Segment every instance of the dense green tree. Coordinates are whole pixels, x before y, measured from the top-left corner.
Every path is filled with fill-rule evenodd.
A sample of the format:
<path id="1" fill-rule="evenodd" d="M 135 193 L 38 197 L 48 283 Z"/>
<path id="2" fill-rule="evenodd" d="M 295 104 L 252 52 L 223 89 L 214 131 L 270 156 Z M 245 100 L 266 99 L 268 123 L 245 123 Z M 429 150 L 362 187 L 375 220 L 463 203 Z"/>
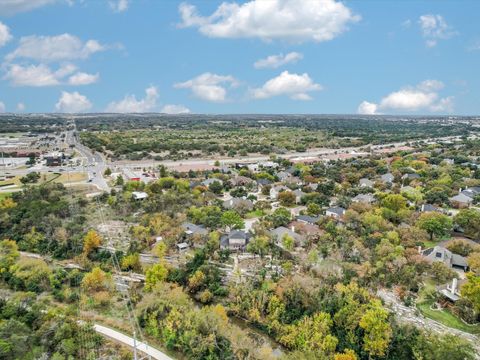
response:
<path id="1" fill-rule="evenodd" d="M 285 226 L 286 225 L 291 221 L 291 214 L 289 210 L 283 207 L 278 207 L 272 214 L 267 216 L 266 219 L 267 220 L 271 222 L 273 227 Z"/>
<path id="2" fill-rule="evenodd" d="M 224 212 L 221 217 L 221 222 L 222 226 L 227 227 L 229 227 L 235 229 L 242 229 L 245 225 L 243 220 L 239 214 L 235 211 L 234 210 L 230 210 Z"/>
<path id="3" fill-rule="evenodd" d="M 460 337 L 452 335 L 445 335 L 441 336 L 431 334 L 433 335 L 419 336 L 414 349 L 414 359 L 419 360 L 442 360 L 446 359 L 453 360 L 475 360 L 475 352 L 471 344 Z"/>
<path id="4" fill-rule="evenodd" d="M 427 212 L 421 214 L 417 221 L 417 226 L 426 231 L 430 236 L 430 238 L 432 241 L 434 236 L 439 237 L 445 236 L 449 234 L 452 228 L 452 220 L 447 216 L 443 214 L 435 212 Z"/>
<path id="5" fill-rule="evenodd" d="M 480 239 L 480 211 L 471 207 L 470 209 L 461 209 L 454 218 L 454 222 L 460 226 L 463 230 L 466 236 L 471 237 L 475 239 Z"/>

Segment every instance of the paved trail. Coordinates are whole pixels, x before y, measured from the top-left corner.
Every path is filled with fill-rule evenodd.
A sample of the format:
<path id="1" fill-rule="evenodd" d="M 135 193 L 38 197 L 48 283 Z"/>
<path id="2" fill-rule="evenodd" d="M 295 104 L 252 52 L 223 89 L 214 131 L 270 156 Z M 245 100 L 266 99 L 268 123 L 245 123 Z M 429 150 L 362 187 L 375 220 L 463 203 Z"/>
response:
<path id="1" fill-rule="evenodd" d="M 95 324 L 94 327 L 95 331 L 104 336 L 122 343 L 133 348 L 134 344 L 134 339 L 124 334 L 110 328 L 97 324 Z M 152 357 L 153 359 L 162 360 L 174 360 L 162 352 L 142 342 L 137 341 L 137 349 L 141 352 Z"/>

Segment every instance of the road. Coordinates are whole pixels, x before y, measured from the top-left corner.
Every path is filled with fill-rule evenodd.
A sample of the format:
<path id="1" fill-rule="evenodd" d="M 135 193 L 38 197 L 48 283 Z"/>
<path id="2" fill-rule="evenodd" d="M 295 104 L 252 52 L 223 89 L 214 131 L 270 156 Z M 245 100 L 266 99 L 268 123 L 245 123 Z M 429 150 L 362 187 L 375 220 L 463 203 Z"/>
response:
<path id="1" fill-rule="evenodd" d="M 162 165 L 169 167 L 174 167 L 182 165 L 201 166 L 212 166 L 217 160 L 222 164 L 242 163 L 266 161 L 270 160 L 270 155 L 249 155 L 249 156 L 230 158 L 203 158 L 179 160 L 168 160 L 156 161 L 152 160 L 128 161 L 119 161 L 110 164 L 127 168 L 133 168 L 148 167 Z M 431 143 L 436 141 L 457 140 L 461 138 L 457 136 L 414 140 L 375 145 L 365 145 L 357 147 L 347 147 L 335 149 L 329 148 L 310 149 L 305 152 L 297 152 L 278 155 L 283 158 L 291 160 L 295 159 L 316 158 L 337 154 L 343 154 L 360 153 L 362 148 L 370 147 L 376 150 L 381 148 L 396 147 L 400 147 L 416 141 L 423 141 L 427 143 Z"/>
<path id="2" fill-rule="evenodd" d="M 120 161 L 107 164 L 105 160 L 101 154 L 93 151 L 78 142 L 76 127 L 66 132 L 65 142 L 69 145 L 73 145 L 76 150 L 85 160 L 83 166 L 62 166 L 53 168 L 41 166 L 37 166 L 27 169 L 8 169 L 9 173 L 13 175 L 24 175 L 32 171 L 81 172 L 87 172 L 89 178 L 88 183 L 92 184 L 100 190 L 109 192 L 110 188 L 103 177 L 103 173 L 108 166 L 124 168 L 144 168 L 155 167 L 159 165 L 164 165 L 171 168 L 175 168 L 181 166 L 213 166 L 217 160 L 224 164 L 255 162 L 266 161 L 270 159 L 270 155 L 252 155 L 243 157 L 229 158 L 202 158 L 181 160 L 175 161 L 171 160 L 157 161 Z M 297 159 L 306 159 L 311 158 L 318 159 L 338 156 L 339 157 L 343 154 L 358 154 L 361 148 L 365 148 L 369 145 L 358 147 L 349 147 L 334 149 L 328 148 L 312 149 L 305 152 L 298 152 L 280 155 L 284 158 L 292 160 Z M 370 146 L 374 149 L 405 146 L 408 142 L 397 142 L 393 143 Z M 441 140 L 458 140 L 459 137 L 446 137 L 427 139 L 421 140 L 430 143 Z"/>
<path id="3" fill-rule="evenodd" d="M 110 188 L 107 183 L 103 177 L 103 173 L 105 172 L 106 166 L 105 160 L 101 154 L 97 152 L 93 152 L 87 147 L 83 145 L 78 141 L 76 133 L 76 126 L 73 130 L 67 130 L 66 141 L 69 145 L 73 145 L 76 151 L 80 154 L 86 159 L 84 171 L 88 173 L 90 183 L 95 186 L 101 190 L 109 192 Z"/>
<path id="4" fill-rule="evenodd" d="M 80 182 L 74 184 L 79 184 L 83 183 L 90 184 L 98 188 L 99 190 L 109 192 L 110 188 L 103 177 L 104 172 L 107 167 L 105 160 L 101 154 L 97 152 L 94 152 L 80 143 L 77 138 L 75 129 L 66 131 L 65 142 L 68 146 L 72 146 L 79 155 L 84 158 L 83 165 L 79 166 L 70 166 L 66 165 L 54 167 L 46 167 L 48 166 L 38 164 L 32 167 L 24 169 L 8 169 L 7 173 L 12 175 L 23 176 L 31 172 L 60 172 L 65 174 L 79 172 L 83 172 L 88 174 L 88 182 Z"/>
<path id="5" fill-rule="evenodd" d="M 104 336 L 127 345 L 133 349 L 134 345 L 134 339 L 124 334 L 110 328 L 97 324 L 96 323 L 93 327 L 96 332 Z M 150 356 L 154 359 L 163 360 L 174 360 L 164 353 L 140 341 L 136 341 L 136 348 L 143 353 Z"/>

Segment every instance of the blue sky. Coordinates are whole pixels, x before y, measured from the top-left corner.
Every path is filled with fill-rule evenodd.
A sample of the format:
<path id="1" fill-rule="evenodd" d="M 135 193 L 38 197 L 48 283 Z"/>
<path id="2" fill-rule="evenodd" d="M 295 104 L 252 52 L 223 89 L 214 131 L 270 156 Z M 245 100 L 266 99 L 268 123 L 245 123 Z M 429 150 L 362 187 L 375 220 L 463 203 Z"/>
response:
<path id="1" fill-rule="evenodd" d="M 0 0 L 0 110 L 8 112 L 143 112 L 250 113 L 475 114 L 480 114 L 480 21 L 480 1 L 357 1 L 313 0 L 189 1 L 157 0 Z"/>

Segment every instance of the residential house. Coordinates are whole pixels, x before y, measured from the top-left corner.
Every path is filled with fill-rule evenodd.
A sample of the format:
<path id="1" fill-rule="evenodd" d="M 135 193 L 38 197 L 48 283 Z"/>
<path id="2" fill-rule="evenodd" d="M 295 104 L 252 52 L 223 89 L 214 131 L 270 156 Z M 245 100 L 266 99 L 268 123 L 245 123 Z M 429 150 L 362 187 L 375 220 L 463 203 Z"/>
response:
<path id="1" fill-rule="evenodd" d="M 439 212 L 440 210 L 436 207 L 434 205 L 428 204 L 422 204 L 420 210 L 422 212 Z"/>
<path id="2" fill-rule="evenodd" d="M 301 213 L 306 211 L 307 209 L 307 207 L 303 205 L 299 205 L 301 206 L 295 206 L 297 207 L 290 208 L 290 212 L 293 217 L 299 216 Z"/>
<path id="3" fill-rule="evenodd" d="M 285 171 L 281 171 L 276 174 L 279 180 L 279 181 L 283 182 L 292 177 L 293 176 L 289 173 Z"/>
<path id="4" fill-rule="evenodd" d="M 201 184 L 208 187 L 210 185 L 215 182 L 217 182 L 221 184 L 222 185 L 223 185 L 223 181 L 221 179 L 213 178 L 208 178 L 201 182 Z"/>
<path id="5" fill-rule="evenodd" d="M 290 176 L 292 177 L 288 177 L 284 182 L 286 184 L 295 185 L 299 186 L 303 184 L 303 182 L 300 178 L 295 176 Z"/>
<path id="6" fill-rule="evenodd" d="M 320 216 L 315 216 L 303 215 L 299 215 L 295 217 L 297 221 L 300 222 L 307 224 L 316 224 L 320 218 Z"/>
<path id="7" fill-rule="evenodd" d="M 374 182 L 366 178 L 363 178 L 359 180 L 359 186 L 362 187 L 372 187 L 374 186 Z"/>
<path id="8" fill-rule="evenodd" d="M 272 199 L 276 199 L 278 198 L 278 194 L 283 191 L 291 191 L 289 188 L 283 185 L 275 185 L 277 186 L 273 186 L 270 190 L 270 198 Z"/>
<path id="9" fill-rule="evenodd" d="M 290 229 L 286 227 L 282 226 L 280 226 L 270 231 L 270 234 L 275 241 L 275 242 L 278 246 L 283 247 L 283 246 L 282 242 L 285 236 L 289 236 L 293 238 L 296 246 L 303 245 L 305 241 L 305 237 L 295 232 L 295 228 L 294 227 Z"/>
<path id="10" fill-rule="evenodd" d="M 182 224 L 182 228 L 183 228 L 186 235 L 191 236 L 197 235 L 204 236 L 208 234 L 208 230 L 204 227 L 201 225 L 196 225 L 192 223 L 190 223 L 186 222 Z"/>
<path id="11" fill-rule="evenodd" d="M 270 180 L 266 179 L 259 179 L 255 181 L 257 182 L 257 186 L 258 187 L 260 191 L 261 190 L 266 186 L 271 186 L 272 182 Z"/>
<path id="12" fill-rule="evenodd" d="M 254 205 L 252 201 L 247 199 L 239 198 L 232 198 L 223 202 L 223 207 L 226 209 L 232 209 L 239 210 L 239 209 L 243 210 L 250 211 L 253 209 Z"/>
<path id="13" fill-rule="evenodd" d="M 376 199 L 375 198 L 372 194 L 360 194 L 352 198 L 352 202 L 358 202 L 368 204 L 374 203 Z"/>
<path id="14" fill-rule="evenodd" d="M 230 179 L 230 183 L 234 186 L 246 186 L 255 182 L 253 179 L 244 176 L 240 176 L 240 175 L 238 176 L 233 177 L 235 178 Z"/>
<path id="15" fill-rule="evenodd" d="M 471 188 L 463 190 L 463 192 L 460 188 L 460 192 L 457 195 L 450 198 L 449 199 L 453 206 L 456 207 L 460 208 L 464 207 L 468 207 L 473 203 L 474 199 L 474 198 L 479 192 L 477 192 L 478 187 L 474 187 L 476 188 Z"/>
<path id="16" fill-rule="evenodd" d="M 331 217 L 338 219 L 342 217 L 345 213 L 346 211 L 344 208 L 340 207 L 331 207 L 327 209 L 325 213 L 326 216 Z"/>
<path id="17" fill-rule="evenodd" d="M 292 226 L 295 230 L 295 232 L 306 237 L 307 237 L 314 234 L 319 234 L 323 233 L 323 232 L 318 225 L 310 223 L 307 223 L 296 220 L 289 223 L 289 228 L 292 229 Z"/>
<path id="18" fill-rule="evenodd" d="M 474 186 L 476 187 L 471 187 L 467 188 L 460 193 L 462 193 L 467 196 L 471 197 L 473 199 L 478 195 L 480 195 L 480 186 Z"/>
<path id="19" fill-rule="evenodd" d="M 224 250 L 226 249 L 231 250 L 244 250 L 247 244 L 250 237 L 250 234 L 243 231 L 237 230 L 233 230 L 226 234 L 222 235 L 220 239 L 220 248 Z"/>
<path id="20" fill-rule="evenodd" d="M 299 189 L 295 190 L 293 192 L 296 198 L 296 202 L 297 204 L 301 203 L 301 201 L 302 197 L 306 195 L 306 193 L 305 193 Z"/>
<path id="21" fill-rule="evenodd" d="M 385 173 L 387 174 L 384 174 L 380 177 L 382 182 L 385 183 L 393 183 L 394 181 L 394 175 L 390 173 Z"/>
<path id="22" fill-rule="evenodd" d="M 450 268 L 460 268 L 467 272 L 468 268 L 468 264 L 465 257 L 453 253 L 447 249 L 441 246 L 435 246 L 435 247 L 424 250 L 421 253 L 424 258 L 431 263 L 436 262 L 441 262 Z"/>
<path id="23" fill-rule="evenodd" d="M 263 161 L 258 164 L 261 168 L 268 169 L 275 169 L 279 167 L 279 164 L 275 162 L 271 161 Z"/>

